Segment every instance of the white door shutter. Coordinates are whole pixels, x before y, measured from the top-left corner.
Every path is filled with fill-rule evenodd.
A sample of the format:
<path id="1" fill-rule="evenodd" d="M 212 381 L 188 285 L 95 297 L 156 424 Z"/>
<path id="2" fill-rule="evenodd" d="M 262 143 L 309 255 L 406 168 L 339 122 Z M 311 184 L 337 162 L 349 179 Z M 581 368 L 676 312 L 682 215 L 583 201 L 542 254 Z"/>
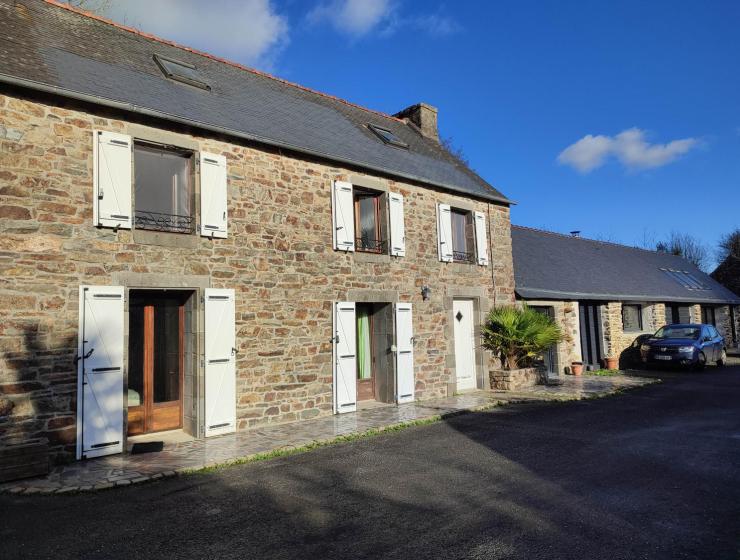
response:
<path id="1" fill-rule="evenodd" d="M 390 234 L 391 250 L 391 255 L 396 256 L 405 256 L 405 235 L 404 212 L 404 196 L 394 193 L 389 193 Z"/>
<path id="2" fill-rule="evenodd" d="M 333 238 L 335 250 L 351 251 L 355 251 L 354 208 L 353 189 L 351 183 L 339 181 L 335 181 L 333 185 L 332 207 L 333 215 Z"/>
<path id="3" fill-rule="evenodd" d="M 123 357 L 124 335 L 124 288 L 120 286 L 79 286 L 79 330 L 77 356 L 78 382 L 77 438 L 77 458 L 89 458 L 123 452 Z"/>
<path id="4" fill-rule="evenodd" d="M 200 182 L 201 222 L 201 235 L 206 237 L 227 238 L 227 201 L 228 197 L 227 184 L 227 171 L 226 160 L 224 156 L 200 152 Z"/>
<path id="5" fill-rule="evenodd" d="M 443 204 L 438 204 L 437 220 L 438 240 L 438 248 L 439 260 L 445 262 L 453 262 L 452 228 L 451 219 L 451 209 L 449 205 Z"/>
<path id="6" fill-rule="evenodd" d="M 131 213 L 132 209 L 131 193 L 132 187 L 132 140 L 130 136 L 116 133 L 101 131 L 94 131 L 93 153 L 94 177 L 93 221 L 95 226 L 124 228 L 131 229 L 132 225 Z"/>
<path id="7" fill-rule="evenodd" d="M 334 407 L 335 413 L 356 412 L 356 377 L 357 373 L 356 356 L 356 315 L 354 302 L 336 302 L 334 317 Z"/>
<path id="8" fill-rule="evenodd" d="M 205 292 L 205 437 L 234 432 L 236 428 L 236 371 L 235 362 L 236 356 L 235 327 L 235 295 L 233 289 L 219 289 L 207 288 Z"/>
<path id="9" fill-rule="evenodd" d="M 475 229 L 476 247 L 477 263 L 482 266 L 488 266 L 489 262 L 488 255 L 487 226 L 487 221 L 484 213 L 475 211 L 474 214 Z"/>
<path id="10" fill-rule="evenodd" d="M 413 345 L 414 341 L 412 313 L 412 303 L 396 303 L 395 308 L 396 336 L 396 345 L 397 403 L 400 404 L 414 401 L 415 380 L 414 375 L 414 362 Z"/>

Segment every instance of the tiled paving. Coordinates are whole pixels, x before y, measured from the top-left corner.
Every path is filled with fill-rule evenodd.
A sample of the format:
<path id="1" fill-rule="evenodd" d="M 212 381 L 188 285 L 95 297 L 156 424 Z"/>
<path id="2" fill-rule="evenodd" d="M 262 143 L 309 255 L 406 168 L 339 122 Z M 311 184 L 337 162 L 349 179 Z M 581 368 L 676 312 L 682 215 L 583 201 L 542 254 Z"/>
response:
<path id="1" fill-rule="evenodd" d="M 315 442 L 326 442 L 341 436 L 361 433 L 371 429 L 381 429 L 408 422 L 469 411 L 481 410 L 510 402 L 535 402 L 577 399 L 609 394 L 619 390 L 651 383 L 656 380 L 630 376 L 600 377 L 565 377 L 563 386 L 539 386 L 520 392 L 479 391 L 438 399 L 396 406 L 370 408 L 349 414 L 330 416 L 294 423 L 259 428 L 213 438 L 166 443 L 162 452 L 134 455 L 124 454 L 76 462 L 71 464 L 55 467 L 47 477 L 17 481 L 0 485 L 0 492 L 32 494 L 41 493 L 61 493 L 93 490 L 133 484 L 175 475 L 179 473 L 245 458 L 260 453 L 303 446 Z"/>

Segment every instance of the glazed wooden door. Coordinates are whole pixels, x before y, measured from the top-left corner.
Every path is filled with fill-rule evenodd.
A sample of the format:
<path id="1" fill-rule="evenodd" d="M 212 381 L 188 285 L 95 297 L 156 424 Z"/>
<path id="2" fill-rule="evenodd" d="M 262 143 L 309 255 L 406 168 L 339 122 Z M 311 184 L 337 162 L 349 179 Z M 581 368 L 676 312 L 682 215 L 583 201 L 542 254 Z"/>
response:
<path id="1" fill-rule="evenodd" d="M 182 397 L 184 362 L 184 301 L 178 296 L 151 294 L 132 295 L 129 307 L 128 435 L 182 428 Z"/>

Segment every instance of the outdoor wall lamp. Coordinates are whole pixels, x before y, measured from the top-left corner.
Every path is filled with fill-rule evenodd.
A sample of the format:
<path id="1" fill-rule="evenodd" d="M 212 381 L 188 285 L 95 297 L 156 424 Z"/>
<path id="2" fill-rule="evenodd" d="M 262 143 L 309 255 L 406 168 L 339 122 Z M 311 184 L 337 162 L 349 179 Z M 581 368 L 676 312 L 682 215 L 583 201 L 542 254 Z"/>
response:
<path id="1" fill-rule="evenodd" d="M 423 286 L 421 290 L 421 293 L 423 301 L 426 301 L 430 299 L 431 293 L 431 289 L 427 286 Z"/>

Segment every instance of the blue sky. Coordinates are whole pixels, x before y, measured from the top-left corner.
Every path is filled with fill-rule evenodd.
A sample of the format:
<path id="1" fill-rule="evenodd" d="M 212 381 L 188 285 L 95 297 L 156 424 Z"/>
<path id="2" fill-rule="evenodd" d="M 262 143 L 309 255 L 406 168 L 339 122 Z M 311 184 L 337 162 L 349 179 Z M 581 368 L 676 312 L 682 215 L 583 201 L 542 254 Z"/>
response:
<path id="1" fill-rule="evenodd" d="M 97 7 L 103 14 L 147 31 L 274 73 L 279 76 L 390 114 L 421 100 L 439 107 L 440 135 L 451 138 L 482 176 L 519 204 L 511 210 L 514 223 L 559 231 L 581 230 L 585 236 L 633 244 L 665 237 L 673 230 L 689 232 L 713 250 L 720 235 L 740 226 L 740 69 L 739 2 L 643 1 L 602 2 L 532 1 L 491 2 L 416 0 L 332 0 L 312 2 L 293 0 L 212 1 L 206 4 L 191 0 L 110 0 Z M 82 7 L 96 8 L 95 0 Z"/>

